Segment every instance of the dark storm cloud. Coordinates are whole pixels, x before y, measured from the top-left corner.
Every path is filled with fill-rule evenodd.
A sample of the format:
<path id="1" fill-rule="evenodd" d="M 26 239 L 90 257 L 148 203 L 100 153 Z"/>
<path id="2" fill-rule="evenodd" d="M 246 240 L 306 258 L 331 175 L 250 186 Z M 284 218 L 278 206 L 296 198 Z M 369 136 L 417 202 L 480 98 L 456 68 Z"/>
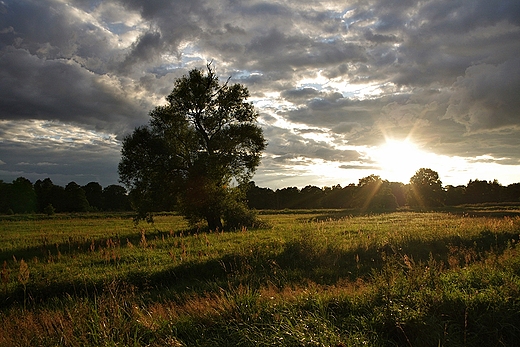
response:
<path id="1" fill-rule="evenodd" d="M 151 60 L 156 58 L 161 53 L 163 44 L 161 38 L 161 34 L 158 32 L 148 32 L 139 37 L 138 41 L 133 44 L 131 51 L 122 64 L 123 69 L 127 66 L 132 66 L 140 61 L 145 63 Z"/>
<path id="2" fill-rule="evenodd" d="M 126 131 L 131 124 L 137 125 L 143 119 L 139 112 L 145 112 L 137 104 L 125 98 L 122 90 L 107 76 L 96 75 L 82 67 L 74 61 L 62 59 L 46 60 L 40 59 L 25 50 L 19 49 L 6 49 L 0 53 L 0 78 L 4 87 L 3 91 L 0 95 L 0 119 L 51 119 L 87 125 L 95 129 L 119 133 Z"/>
<path id="3" fill-rule="evenodd" d="M 37 150 L 35 132 L 42 138 L 55 132 L 55 126 L 41 128 L 46 124 L 32 121 L 53 121 L 76 128 L 68 143 L 77 143 L 84 159 L 92 156 L 93 162 L 103 163 L 98 153 L 109 153 L 111 168 L 115 161 L 113 144 L 100 140 L 104 135 L 120 137 L 147 121 L 147 113 L 170 92 L 174 81 L 193 67 L 202 68 L 212 59 L 220 77 L 247 85 L 262 117 L 268 145 L 263 166 L 267 173 L 272 169 L 289 175 L 295 158 L 302 158 L 300 164 L 310 165 L 314 160 L 330 160 L 351 168 L 366 168 L 355 150 L 339 150 L 345 145 L 376 146 L 387 137 L 403 138 L 410 136 L 424 148 L 439 154 L 462 156 L 489 155 L 501 159 L 500 163 L 517 164 L 520 133 L 520 68 L 520 2 L 516 0 L 472 1 L 435 0 L 303 1 L 295 2 L 214 0 L 68 0 L 5 0 L 0 2 L 0 117 L 2 122 L 0 161 L 2 175 L 9 172 L 57 173 L 62 167 L 75 174 L 93 167 L 71 159 L 67 166 L 54 155 L 64 143 L 45 141 L 45 152 Z M 87 145 L 81 143 L 78 134 L 90 139 Z M 18 121 L 26 133 L 15 132 Z M 24 141 L 12 142 L 7 136 L 16 136 Z M 97 172 L 109 175 L 100 163 Z"/>
<path id="4" fill-rule="evenodd" d="M 367 40 L 371 42 L 378 43 L 399 42 L 399 39 L 394 35 L 374 34 L 372 30 L 368 29 L 364 32 L 364 38 Z"/>

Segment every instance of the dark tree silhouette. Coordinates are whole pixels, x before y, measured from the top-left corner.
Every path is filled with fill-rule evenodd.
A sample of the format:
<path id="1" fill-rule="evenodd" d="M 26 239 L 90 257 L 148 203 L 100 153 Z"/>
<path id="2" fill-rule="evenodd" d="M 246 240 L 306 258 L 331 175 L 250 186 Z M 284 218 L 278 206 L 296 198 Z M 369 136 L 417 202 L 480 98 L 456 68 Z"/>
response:
<path id="1" fill-rule="evenodd" d="M 10 184 L 6 183 L 2 180 L 0 180 L 0 213 L 6 213 L 9 211 L 10 207 L 8 197 L 8 192 L 10 188 Z"/>
<path id="2" fill-rule="evenodd" d="M 322 206 L 323 190 L 316 186 L 308 185 L 301 189 L 300 194 L 299 208 L 321 208 Z"/>
<path id="3" fill-rule="evenodd" d="M 164 106 L 158 106 L 150 114 L 150 125 L 138 128 L 123 141 L 122 156 L 119 166 L 120 180 L 129 188 L 133 202 L 139 213 L 139 218 L 145 218 L 158 208 L 171 207 L 176 202 L 187 219 L 194 223 L 202 219 L 206 220 L 210 229 L 222 229 L 222 218 L 233 216 L 233 221 L 238 222 L 231 210 L 242 214 L 245 210 L 245 196 L 231 186 L 234 181 L 238 187 L 246 187 L 260 161 L 260 156 L 266 145 L 261 128 L 257 125 L 256 120 L 258 115 L 252 104 L 245 102 L 249 95 L 248 90 L 240 84 L 220 84 L 211 65 L 207 65 L 207 73 L 197 69 L 192 70 L 176 82 L 172 92 L 166 98 L 168 103 Z"/>
<path id="4" fill-rule="evenodd" d="M 355 195 L 355 205 L 363 211 L 370 210 L 393 210 L 397 208 L 398 204 L 396 198 L 393 194 L 389 182 L 381 179 L 378 175 L 370 175 L 359 180 L 358 188 Z"/>
<path id="5" fill-rule="evenodd" d="M 249 208 L 260 209 L 277 209 L 275 192 L 269 188 L 261 188 L 256 186 L 255 182 L 250 182 L 248 185 L 246 196 Z"/>
<path id="6" fill-rule="evenodd" d="M 125 211 L 130 209 L 130 201 L 125 188 L 119 185 L 109 185 L 103 189 L 103 208 L 108 211 Z"/>
<path id="7" fill-rule="evenodd" d="M 298 208 L 300 203 L 300 190 L 296 187 L 285 187 L 287 188 L 277 189 L 276 192 L 276 204 L 278 209 L 293 208 Z"/>
<path id="8" fill-rule="evenodd" d="M 37 209 L 37 197 L 32 184 L 29 180 L 23 177 L 20 177 L 14 180 L 7 191 L 7 195 L 10 206 L 13 212 L 18 213 L 35 212 Z"/>
<path id="9" fill-rule="evenodd" d="M 65 192 L 66 204 L 68 212 L 85 212 L 89 210 L 89 204 L 84 191 L 81 186 L 74 182 L 69 182 L 65 188 Z"/>
<path id="10" fill-rule="evenodd" d="M 103 188 L 99 183 L 95 182 L 89 182 L 88 184 L 82 187 L 85 193 L 86 198 L 91 208 L 99 211 L 103 209 Z"/>
<path id="11" fill-rule="evenodd" d="M 504 201 L 515 202 L 520 202 L 520 183 L 514 183 L 507 186 L 504 192 Z"/>
<path id="12" fill-rule="evenodd" d="M 425 208 L 438 207 L 444 205 L 445 193 L 442 187 L 442 183 L 437 172 L 428 168 L 420 168 L 410 179 L 410 189 L 408 202 L 410 206 Z"/>
<path id="13" fill-rule="evenodd" d="M 398 206 L 402 206 L 406 205 L 406 188 L 404 184 L 400 182 L 389 182 L 389 188 L 392 194 L 396 199 L 396 200 Z"/>
<path id="14" fill-rule="evenodd" d="M 446 197 L 445 204 L 449 206 L 454 206 L 462 204 L 466 202 L 466 200 L 465 191 L 466 187 L 461 185 L 457 186 L 448 185 L 447 187 L 446 185 Z"/>
<path id="15" fill-rule="evenodd" d="M 465 190 L 466 200 L 467 203 L 472 203 L 497 202 L 499 201 L 503 192 L 503 187 L 499 184 L 497 180 L 492 181 L 480 180 L 476 179 L 474 180 L 470 180 Z"/>

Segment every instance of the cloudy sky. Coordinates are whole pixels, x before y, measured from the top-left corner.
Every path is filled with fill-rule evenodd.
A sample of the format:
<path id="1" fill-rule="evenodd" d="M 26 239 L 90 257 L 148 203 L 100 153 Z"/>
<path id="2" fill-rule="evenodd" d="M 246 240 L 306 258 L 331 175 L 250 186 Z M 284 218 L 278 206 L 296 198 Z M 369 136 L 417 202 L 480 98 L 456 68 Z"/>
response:
<path id="1" fill-rule="evenodd" d="M 33 181 L 49 177 L 57 184 L 98 182 L 103 186 L 118 183 L 117 168 L 121 139 L 133 129 L 148 122 L 148 112 L 170 93 L 175 80 L 193 68 L 202 68 L 212 59 L 219 78 L 248 86 L 269 144 L 254 179 L 258 186 L 269 187 L 347 185 L 373 173 L 392 181 L 407 182 L 417 169 L 425 166 L 438 172 L 444 184 L 467 184 L 470 179 L 497 180 L 504 185 L 520 181 L 520 0 L 343 0 L 339 1 L 167 0 L 5 0 L 0 1 L 0 179 L 9 182 L 21 175 Z"/>

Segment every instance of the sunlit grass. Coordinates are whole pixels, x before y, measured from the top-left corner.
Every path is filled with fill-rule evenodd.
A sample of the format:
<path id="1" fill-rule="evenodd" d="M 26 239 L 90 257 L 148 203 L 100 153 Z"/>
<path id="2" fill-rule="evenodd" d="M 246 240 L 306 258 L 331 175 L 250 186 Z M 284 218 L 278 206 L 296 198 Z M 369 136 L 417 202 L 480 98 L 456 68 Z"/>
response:
<path id="1" fill-rule="evenodd" d="M 142 224 L 135 226 L 130 218 L 85 218 L 0 221 L 2 276 L 0 322 L 0 346 L 86 346 L 111 345 L 154 346 L 279 346 L 375 346 L 402 345 L 406 346 L 509 345 L 520 337 L 520 258 L 517 247 L 520 235 L 519 217 L 489 218 L 441 213 L 419 213 L 407 212 L 361 216 L 346 216 L 340 211 L 308 211 L 301 213 L 286 212 L 282 214 L 264 214 L 260 216 L 271 227 L 231 232 L 209 232 L 190 230 L 180 217 L 172 215 L 158 216 L 155 225 Z M 22 259 L 30 271 L 24 284 L 20 276 Z"/>

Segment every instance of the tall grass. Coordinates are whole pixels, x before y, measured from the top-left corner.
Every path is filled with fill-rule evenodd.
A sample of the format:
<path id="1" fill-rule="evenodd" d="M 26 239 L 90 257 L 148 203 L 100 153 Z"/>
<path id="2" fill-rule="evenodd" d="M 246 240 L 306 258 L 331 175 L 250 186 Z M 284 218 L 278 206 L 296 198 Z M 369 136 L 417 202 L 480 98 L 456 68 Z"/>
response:
<path id="1" fill-rule="evenodd" d="M 208 233 L 189 230 L 178 216 L 163 216 L 156 219 L 156 224 L 134 226 L 129 218 L 92 219 L 9 221 L 0 221 L 0 260 L 3 264 L 0 318 L 0 346 L 393 346 L 448 346 L 515 345 L 520 337 L 520 254 L 517 246 L 520 236 L 520 218 L 471 218 L 463 215 L 406 212 L 352 217 L 321 213 L 291 214 L 262 215 L 271 228 L 223 233 Z M 26 265 L 28 277 L 22 270 Z"/>

